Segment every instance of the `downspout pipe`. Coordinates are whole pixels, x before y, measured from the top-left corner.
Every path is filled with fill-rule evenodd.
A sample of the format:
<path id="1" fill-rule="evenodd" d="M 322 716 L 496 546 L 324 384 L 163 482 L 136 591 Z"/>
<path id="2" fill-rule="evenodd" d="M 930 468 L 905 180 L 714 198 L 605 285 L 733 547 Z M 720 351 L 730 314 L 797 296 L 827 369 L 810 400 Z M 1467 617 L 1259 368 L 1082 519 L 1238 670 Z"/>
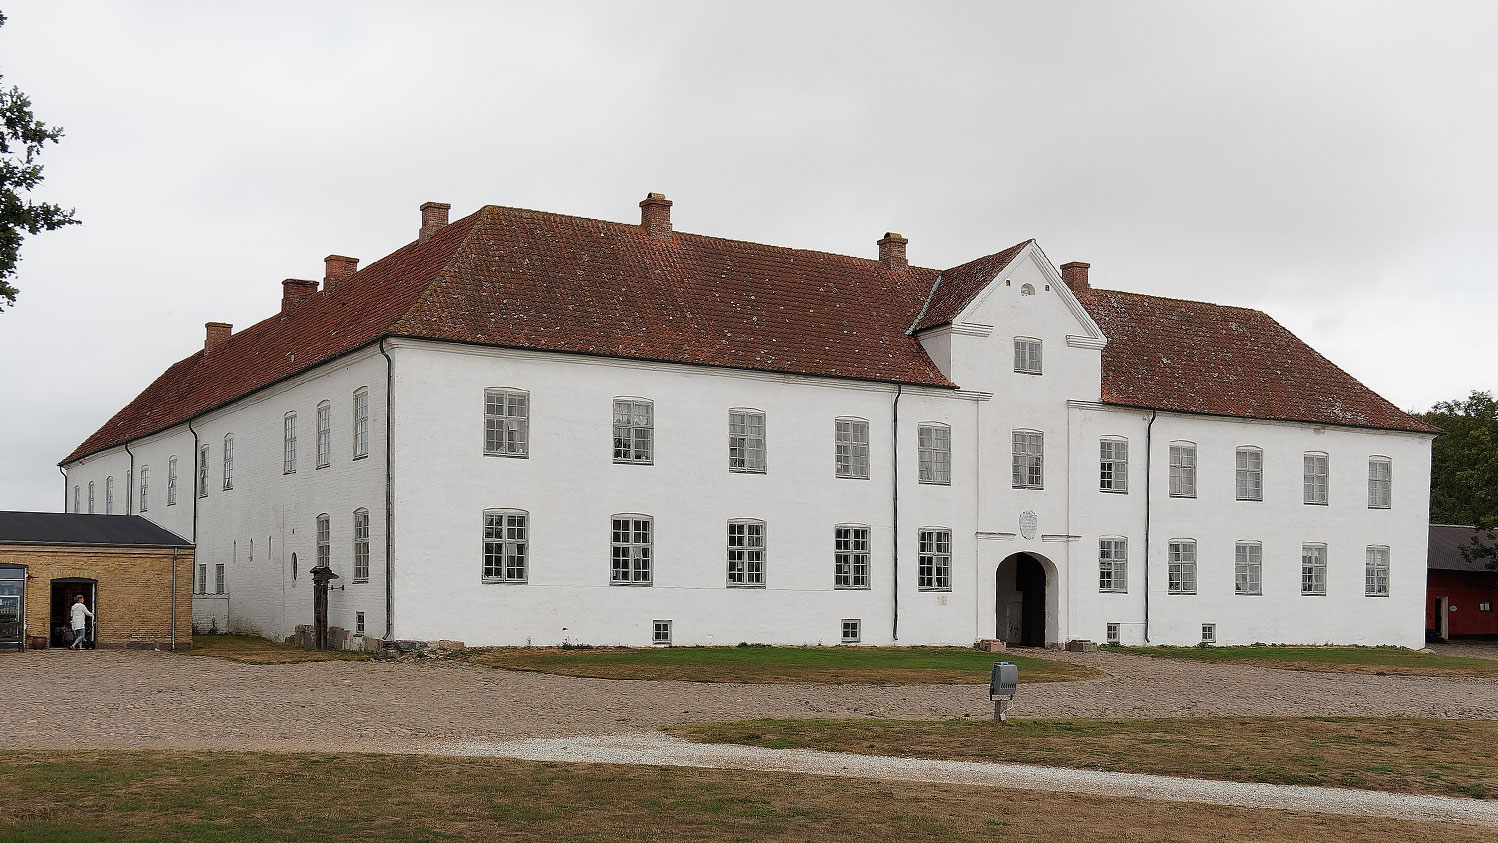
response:
<path id="1" fill-rule="evenodd" d="M 134 514 L 133 503 L 133 492 L 135 473 L 135 458 L 128 441 L 123 444 L 129 458 L 129 467 L 126 479 L 126 515 Z"/>
<path id="2" fill-rule="evenodd" d="M 177 576 L 179 548 L 173 547 L 171 574 L 171 599 L 170 640 L 169 649 L 175 652 L 176 646 L 177 589 Z"/>
<path id="3" fill-rule="evenodd" d="M 61 511 L 68 514 L 70 505 L 69 486 L 67 473 L 63 466 L 59 464 L 58 469 L 64 480 L 64 505 Z"/>
<path id="4" fill-rule="evenodd" d="M 899 613 L 899 554 L 898 550 L 900 537 L 899 522 L 899 467 L 898 454 L 899 432 L 899 404 L 902 393 L 902 384 L 897 383 L 892 406 L 892 527 L 893 531 L 892 552 L 893 573 L 892 584 L 893 605 L 892 618 L 892 640 L 898 643 Z"/>
<path id="5" fill-rule="evenodd" d="M 1144 639 L 1146 644 L 1150 644 L 1150 528 L 1152 477 L 1151 467 L 1152 461 L 1152 427 L 1159 411 L 1152 410 L 1146 433 L 1146 474 L 1145 497 L 1144 539 Z"/>
<path id="6" fill-rule="evenodd" d="M 203 470 L 198 464 L 201 454 L 198 431 L 194 430 L 191 417 L 187 422 L 187 426 L 194 438 L 192 474 L 190 476 L 190 492 L 193 503 L 192 528 L 192 539 L 195 555 L 195 563 L 197 558 L 199 494 L 198 479 L 199 472 Z"/>
<path id="7" fill-rule="evenodd" d="M 385 611 L 386 617 L 385 642 L 394 638 L 393 560 L 394 498 L 393 473 L 393 401 L 394 397 L 393 360 L 386 349 L 386 338 L 382 337 L 379 346 L 380 353 L 385 357 L 387 364 L 387 381 L 385 415 L 385 575 Z"/>

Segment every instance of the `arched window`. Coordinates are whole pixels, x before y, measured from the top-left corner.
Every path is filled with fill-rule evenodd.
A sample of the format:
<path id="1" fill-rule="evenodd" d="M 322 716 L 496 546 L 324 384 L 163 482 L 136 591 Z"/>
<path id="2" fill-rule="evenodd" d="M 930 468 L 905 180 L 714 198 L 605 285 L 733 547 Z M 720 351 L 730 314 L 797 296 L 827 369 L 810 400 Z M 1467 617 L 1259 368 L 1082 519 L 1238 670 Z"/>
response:
<path id="1" fill-rule="evenodd" d="M 105 502 L 105 514 L 113 514 L 114 488 L 113 476 L 106 477 Z"/>
<path id="2" fill-rule="evenodd" d="M 330 568 L 330 516 L 325 513 L 317 516 L 316 523 L 316 561 L 317 567 Z"/>
<path id="3" fill-rule="evenodd" d="M 1177 498 L 1197 498 L 1196 472 L 1197 460 L 1197 448 L 1195 443 L 1187 441 L 1176 441 L 1169 444 L 1169 496 Z"/>
<path id="4" fill-rule="evenodd" d="M 370 570 L 369 562 L 370 530 L 369 512 L 364 507 L 354 510 L 353 517 L 354 536 L 353 549 L 353 583 L 368 583 Z"/>
<path id="5" fill-rule="evenodd" d="M 297 415 L 295 411 L 285 413 L 283 420 L 283 474 L 296 473 L 297 463 Z"/>
<path id="6" fill-rule="evenodd" d="M 359 459 L 368 456 L 369 434 L 369 397 L 367 388 L 360 388 L 353 393 L 353 426 L 352 430 L 353 450 L 353 459 Z"/>
<path id="7" fill-rule="evenodd" d="M 1251 445 L 1237 447 L 1235 458 L 1235 477 L 1236 499 L 1242 501 L 1263 501 L 1263 452 L 1261 448 Z"/>
<path id="8" fill-rule="evenodd" d="M 140 468 L 139 477 L 139 512 L 144 512 L 148 511 L 149 474 L 149 467 L 144 465 Z"/>
<path id="9" fill-rule="evenodd" d="M 227 491 L 234 488 L 233 480 L 234 468 L 234 438 L 232 434 L 228 434 L 224 437 L 223 456 L 223 489 Z"/>
<path id="10" fill-rule="evenodd" d="M 483 560 L 482 581 L 488 583 L 525 583 L 528 576 L 528 512 L 516 509 L 492 509 L 484 511 Z"/>

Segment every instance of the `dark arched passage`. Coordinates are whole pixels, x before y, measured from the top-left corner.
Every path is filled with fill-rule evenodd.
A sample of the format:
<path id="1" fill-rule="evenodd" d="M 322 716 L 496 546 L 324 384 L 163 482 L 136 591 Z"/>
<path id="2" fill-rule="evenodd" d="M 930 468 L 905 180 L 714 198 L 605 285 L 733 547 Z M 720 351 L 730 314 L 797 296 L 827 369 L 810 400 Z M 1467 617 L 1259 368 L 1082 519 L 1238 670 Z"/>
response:
<path id="1" fill-rule="evenodd" d="M 995 616 L 996 622 L 995 637 L 1008 643 L 1023 646 L 1041 647 L 1045 645 L 1048 578 L 1045 567 L 1039 559 L 1027 553 L 1016 553 L 1004 559 L 995 571 Z"/>

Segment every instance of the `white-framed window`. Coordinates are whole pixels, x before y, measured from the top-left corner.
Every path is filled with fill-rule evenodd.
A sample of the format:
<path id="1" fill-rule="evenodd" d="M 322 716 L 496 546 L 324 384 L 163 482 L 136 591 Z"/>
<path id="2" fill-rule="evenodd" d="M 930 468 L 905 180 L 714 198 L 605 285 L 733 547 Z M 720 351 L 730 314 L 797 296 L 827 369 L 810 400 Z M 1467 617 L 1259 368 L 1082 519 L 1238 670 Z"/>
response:
<path id="1" fill-rule="evenodd" d="M 1304 503 L 1310 505 L 1328 505 L 1329 459 L 1327 453 L 1309 452 L 1303 455 L 1303 477 Z"/>
<path id="2" fill-rule="evenodd" d="M 924 484 L 951 485 L 951 428 L 947 425 L 935 422 L 919 424 L 918 429 L 918 482 Z"/>
<path id="3" fill-rule="evenodd" d="M 656 645 L 670 645 L 672 642 L 672 628 L 673 622 L 668 619 L 652 620 L 652 643 Z"/>
<path id="4" fill-rule="evenodd" d="M 1196 480 L 1197 449 L 1195 444 L 1187 442 L 1174 442 L 1169 445 L 1169 496 L 1179 498 L 1193 498 L 1197 497 Z"/>
<path id="5" fill-rule="evenodd" d="M 365 508 L 358 508 L 353 513 L 353 564 L 352 579 L 354 583 L 368 583 L 370 574 L 370 524 L 369 511 Z"/>
<path id="6" fill-rule="evenodd" d="M 742 587 L 764 587 L 766 554 L 765 522 L 751 519 L 730 520 L 727 525 L 727 582 L 729 586 Z"/>
<path id="7" fill-rule="evenodd" d="M 215 563 L 215 586 L 214 593 L 221 595 L 226 593 L 226 567 L 224 563 Z"/>
<path id="8" fill-rule="evenodd" d="M 951 549 L 952 531 L 945 528 L 923 528 L 919 530 L 918 553 L 918 589 L 930 591 L 950 591 L 952 586 L 951 577 Z"/>
<path id="9" fill-rule="evenodd" d="M 107 476 L 105 486 L 105 514 L 113 514 L 114 504 L 114 481 L 112 476 Z"/>
<path id="10" fill-rule="evenodd" d="M 731 471 L 745 473 L 766 473 L 766 416 L 762 410 L 734 408 L 729 411 L 729 467 Z"/>
<path id="11" fill-rule="evenodd" d="M 331 543 L 330 516 L 324 512 L 316 517 L 316 563 L 318 567 L 329 568 L 331 560 Z"/>
<path id="12" fill-rule="evenodd" d="M 1391 508 L 1392 490 L 1392 464 L 1390 458 L 1377 456 L 1369 458 L 1368 471 L 1368 508 L 1385 509 Z"/>
<path id="13" fill-rule="evenodd" d="M 222 462 L 223 485 L 225 491 L 234 489 L 234 438 L 232 434 L 227 434 L 224 439 Z"/>
<path id="14" fill-rule="evenodd" d="M 148 466 L 143 465 L 140 470 L 139 477 L 139 501 L 138 512 L 144 512 L 148 511 L 148 502 L 149 482 L 148 480 L 149 470 Z"/>
<path id="15" fill-rule="evenodd" d="M 1255 596 L 1262 594 L 1262 544 L 1258 542 L 1238 542 L 1235 546 L 1235 594 Z"/>
<path id="16" fill-rule="evenodd" d="M 835 422 L 836 448 L 835 446 L 836 476 L 840 478 L 869 479 L 869 448 L 870 438 L 868 421 L 856 418 L 838 418 Z"/>
<path id="17" fill-rule="evenodd" d="M 1373 596 L 1386 597 L 1390 595 L 1390 554 L 1388 546 L 1367 546 L 1366 551 L 1365 582 L 1365 596 Z"/>
<path id="18" fill-rule="evenodd" d="M 1215 644 L 1217 641 L 1216 628 L 1216 623 L 1205 623 L 1201 625 L 1201 643 L 1208 644 Z"/>
<path id="19" fill-rule="evenodd" d="M 195 592 L 201 594 L 206 594 L 208 589 L 208 565 L 205 563 L 200 563 L 197 567 L 197 579 L 195 585 Z"/>
<path id="20" fill-rule="evenodd" d="M 861 639 L 861 619 L 843 619 L 841 622 L 841 642 L 845 644 L 854 643 L 858 643 Z"/>
<path id="21" fill-rule="evenodd" d="M 650 516 L 635 514 L 619 514 L 611 517 L 611 583 L 617 585 L 648 585 L 652 584 L 653 534 L 653 520 Z"/>
<path id="22" fill-rule="evenodd" d="M 88 514 L 95 514 L 95 481 L 89 481 L 88 488 Z"/>
<path id="23" fill-rule="evenodd" d="M 1015 337 L 1014 342 L 1014 369 L 1015 373 L 1034 374 L 1038 375 L 1042 373 L 1042 340 L 1026 337 Z"/>
<path id="24" fill-rule="evenodd" d="M 367 458 L 369 451 L 369 397 L 367 388 L 360 388 L 353 393 L 353 419 L 352 434 L 353 448 L 352 459 Z"/>
<path id="25" fill-rule="evenodd" d="M 210 450 L 210 446 L 204 443 L 200 448 L 199 456 L 198 475 L 198 497 L 205 498 L 208 493 L 208 485 Z"/>
<path id="26" fill-rule="evenodd" d="M 1099 543 L 1099 591 L 1103 592 L 1126 593 L 1128 588 L 1127 538 L 1100 538 Z"/>
<path id="27" fill-rule="evenodd" d="M 75 484 L 73 488 L 73 504 L 72 511 L 76 514 L 81 513 L 81 485 Z"/>
<path id="28" fill-rule="evenodd" d="M 529 393 L 523 390 L 507 388 L 491 388 L 485 390 L 485 422 L 484 455 L 528 458 L 529 428 Z"/>
<path id="29" fill-rule="evenodd" d="M 1316 543 L 1303 544 L 1302 553 L 1302 571 L 1301 594 L 1306 595 L 1326 595 L 1327 558 L 1327 545 Z"/>
<path id="30" fill-rule="evenodd" d="M 1484 601 L 1479 603 L 1479 612 L 1490 612 L 1492 605 L 1490 601 Z"/>
<path id="31" fill-rule="evenodd" d="M 1196 541 L 1188 539 L 1170 540 L 1168 547 L 1168 589 L 1170 594 L 1195 594 L 1197 589 Z"/>
<path id="32" fill-rule="evenodd" d="M 365 612 L 359 610 L 356 614 L 355 629 L 354 634 L 359 637 L 365 636 L 366 632 Z"/>
<path id="33" fill-rule="evenodd" d="M 319 404 L 316 411 L 317 417 L 317 469 L 329 467 L 331 459 L 331 407 L 329 402 L 325 401 Z"/>
<path id="34" fill-rule="evenodd" d="M 283 418 L 283 474 L 295 473 L 297 465 L 297 430 L 296 426 L 297 418 L 296 412 L 292 411 L 286 413 Z"/>
<path id="35" fill-rule="evenodd" d="M 841 589 L 864 589 L 869 587 L 870 555 L 870 528 L 865 525 L 844 524 L 836 526 L 834 530 L 834 587 Z"/>
<path id="36" fill-rule="evenodd" d="M 528 513 L 522 510 L 508 509 L 491 509 L 484 512 L 484 527 L 482 581 L 486 583 L 526 583 L 528 574 Z"/>
<path id="37" fill-rule="evenodd" d="M 1128 485 L 1128 442 L 1123 438 L 1105 438 L 1100 440 L 1100 482 L 1099 489 L 1106 492 L 1127 493 Z"/>
<path id="38" fill-rule="evenodd" d="M 172 506 L 176 504 L 177 481 L 177 458 L 173 456 L 169 458 L 168 467 L 167 494 L 167 505 Z"/>
<path id="39" fill-rule="evenodd" d="M 1043 480 L 1043 434 L 1037 431 L 1017 430 L 1012 433 L 1013 450 L 1012 481 L 1013 488 L 1041 489 L 1044 487 Z"/>
<path id="40" fill-rule="evenodd" d="M 1235 456 L 1236 473 L 1235 481 L 1236 499 L 1242 501 L 1263 501 L 1263 450 L 1254 446 L 1242 446 L 1237 449 Z"/>
<path id="41" fill-rule="evenodd" d="M 653 464 L 653 403 L 647 399 L 621 398 L 613 401 L 613 462 L 628 464 Z"/>
<path id="42" fill-rule="evenodd" d="M 1121 623 L 1113 622 L 1106 623 L 1106 644 L 1121 644 Z"/>

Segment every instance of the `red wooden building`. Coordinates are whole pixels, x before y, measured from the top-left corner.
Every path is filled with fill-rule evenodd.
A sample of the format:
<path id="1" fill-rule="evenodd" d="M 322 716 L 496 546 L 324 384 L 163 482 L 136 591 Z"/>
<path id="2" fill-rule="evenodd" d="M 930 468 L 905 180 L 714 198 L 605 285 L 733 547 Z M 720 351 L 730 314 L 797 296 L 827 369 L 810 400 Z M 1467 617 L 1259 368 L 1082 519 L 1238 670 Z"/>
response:
<path id="1" fill-rule="evenodd" d="M 1470 544 L 1477 531 L 1471 526 L 1431 525 L 1429 534 L 1426 615 L 1427 638 L 1444 639 L 1455 637 L 1498 637 L 1498 614 L 1493 609 L 1498 600 L 1498 572 L 1488 569 L 1484 560 L 1467 561 L 1464 557 L 1460 547 Z"/>

